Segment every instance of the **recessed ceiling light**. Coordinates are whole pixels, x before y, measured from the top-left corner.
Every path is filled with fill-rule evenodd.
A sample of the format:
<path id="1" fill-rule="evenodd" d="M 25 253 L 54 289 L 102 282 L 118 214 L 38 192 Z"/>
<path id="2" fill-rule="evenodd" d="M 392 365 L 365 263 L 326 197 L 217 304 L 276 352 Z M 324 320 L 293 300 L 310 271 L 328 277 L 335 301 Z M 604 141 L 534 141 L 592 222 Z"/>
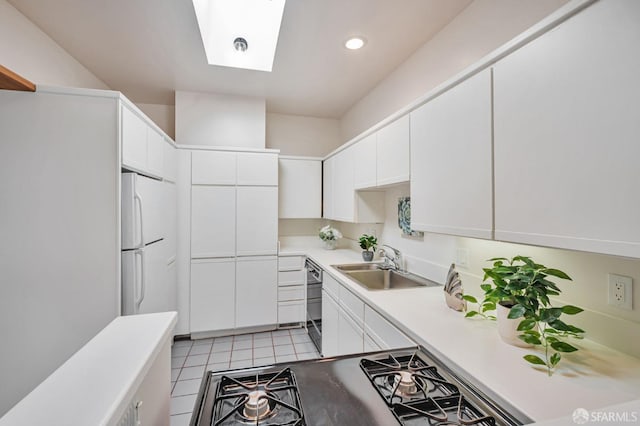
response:
<path id="1" fill-rule="evenodd" d="M 356 50 L 362 48 L 365 44 L 366 42 L 364 38 L 360 37 L 352 37 L 345 42 L 345 47 L 348 49 L 352 50 Z"/>
<path id="2" fill-rule="evenodd" d="M 286 0 L 192 0 L 205 50 L 208 64 L 215 65 L 271 72 L 282 20 L 283 12 Z"/>

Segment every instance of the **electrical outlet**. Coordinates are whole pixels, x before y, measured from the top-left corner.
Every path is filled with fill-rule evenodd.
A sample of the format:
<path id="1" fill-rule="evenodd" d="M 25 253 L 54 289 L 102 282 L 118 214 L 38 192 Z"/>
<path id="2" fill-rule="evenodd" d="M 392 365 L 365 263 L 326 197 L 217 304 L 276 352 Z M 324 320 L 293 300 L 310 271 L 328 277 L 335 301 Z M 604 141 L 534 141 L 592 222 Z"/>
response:
<path id="1" fill-rule="evenodd" d="M 456 252 L 456 260 L 455 264 L 458 266 L 463 267 L 467 267 L 468 265 L 469 250 L 466 248 L 458 248 Z"/>
<path id="2" fill-rule="evenodd" d="M 608 304 L 617 307 L 628 310 L 632 310 L 633 289 L 632 284 L 633 286 L 632 278 L 613 274 L 608 274 Z"/>

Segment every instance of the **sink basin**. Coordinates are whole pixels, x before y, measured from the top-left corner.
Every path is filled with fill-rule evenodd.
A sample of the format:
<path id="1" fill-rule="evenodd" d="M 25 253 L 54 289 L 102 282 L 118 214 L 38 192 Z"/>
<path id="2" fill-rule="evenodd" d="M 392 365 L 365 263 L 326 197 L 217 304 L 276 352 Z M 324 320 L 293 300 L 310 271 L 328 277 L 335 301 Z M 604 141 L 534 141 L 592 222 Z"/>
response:
<path id="1" fill-rule="evenodd" d="M 434 282 L 410 273 L 402 273 L 392 270 L 384 270 L 379 268 L 377 264 L 365 263 L 361 264 L 332 265 L 343 274 L 369 290 L 378 290 L 401 289 L 421 287 L 431 287 L 440 285 Z"/>

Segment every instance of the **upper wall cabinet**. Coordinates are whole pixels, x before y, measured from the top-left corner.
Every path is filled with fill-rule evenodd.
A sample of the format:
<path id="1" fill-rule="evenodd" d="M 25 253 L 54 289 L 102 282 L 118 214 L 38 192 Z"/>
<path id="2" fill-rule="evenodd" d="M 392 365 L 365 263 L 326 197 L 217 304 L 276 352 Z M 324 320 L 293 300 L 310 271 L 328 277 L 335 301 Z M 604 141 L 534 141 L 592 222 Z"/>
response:
<path id="1" fill-rule="evenodd" d="M 237 185 L 244 186 L 278 186 L 278 153 L 263 153 L 239 152 L 237 155 Z"/>
<path id="2" fill-rule="evenodd" d="M 155 177 L 162 177 L 164 166 L 164 139 L 162 135 L 153 128 L 140 116 L 124 104 L 121 107 L 121 130 L 122 152 L 122 164 L 125 168 Z"/>
<path id="3" fill-rule="evenodd" d="M 165 138 L 164 145 L 164 155 L 163 176 L 165 180 L 175 183 L 177 180 L 178 169 L 177 152 L 176 148 L 167 140 Z"/>
<path id="4" fill-rule="evenodd" d="M 279 163 L 279 207 L 278 211 L 280 219 L 291 218 L 322 218 L 321 209 L 322 196 L 321 192 L 322 184 L 322 163 L 319 159 L 287 158 L 280 158 Z"/>
<path id="5" fill-rule="evenodd" d="M 192 184 L 225 185 L 235 185 L 236 181 L 237 159 L 237 153 L 224 151 L 193 151 L 192 156 Z"/>
<path id="6" fill-rule="evenodd" d="M 411 113 L 411 182 L 412 228 L 424 231 L 483 238 L 492 238 L 493 225 L 492 208 L 492 125 L 491 102 L 491 70 L 486 70 L 468 79 Z"/>
<path id="7" fill-rule="evenodd" d="M 370 188 L 377 186 L 377 134 L 375 133 L 366 137 L 353 145 L 354 165 L 354 185 L 355 189 Z"/>
<path id="8" fill-rule="evenodd" d="M 377 176 L 376 185 L 380 186 L 394 184 L 409 181 L 410 175 L 410 116 L 406 115 L 381 129 L 377 133 Z"/>
<path id="9" fill-rule="evenodd" d="M 333 206 L 334 206 L 333 182 L 334 178 L 335 160 L 335 156 L 323 161 L 322 168 L 322 188 L 323 194 L 322 201 L 323 207 L 322 209 L 323 217 L 329 219 L 333 218 L 334 214 Z"/>
<path id="10" fill-rule="evenodd" d="M 638 48 L 640 41 L 640 1 L 599 1 L 499 62 L 494 69 L 495 147 L 495 239 L 634 257 L 640 257 L 640 200 L 638 194 L 640 179 L 640 115 L 638 111 L 640 63 Z"/>

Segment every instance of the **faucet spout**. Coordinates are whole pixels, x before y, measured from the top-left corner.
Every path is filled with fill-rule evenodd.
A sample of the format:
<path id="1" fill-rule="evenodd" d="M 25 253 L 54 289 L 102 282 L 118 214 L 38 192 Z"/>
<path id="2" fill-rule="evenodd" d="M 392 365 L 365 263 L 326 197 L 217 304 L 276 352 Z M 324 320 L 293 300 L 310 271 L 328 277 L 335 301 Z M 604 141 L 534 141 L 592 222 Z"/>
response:
<path id="1" fill-rule="evenodd" d="M 382 266 L 383 269 L 391 269 L 395 270 L 399 272 L 405 272 L 403 265 L 403 257 L 401 252 L 397 249 L 385 244 L 379 251 L 379 255 L 384 258 L 384 263 Z M 392 254 L 391 256 L 390 251 Z"/>

